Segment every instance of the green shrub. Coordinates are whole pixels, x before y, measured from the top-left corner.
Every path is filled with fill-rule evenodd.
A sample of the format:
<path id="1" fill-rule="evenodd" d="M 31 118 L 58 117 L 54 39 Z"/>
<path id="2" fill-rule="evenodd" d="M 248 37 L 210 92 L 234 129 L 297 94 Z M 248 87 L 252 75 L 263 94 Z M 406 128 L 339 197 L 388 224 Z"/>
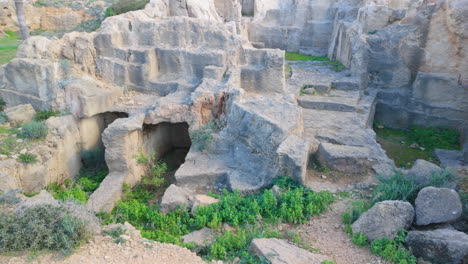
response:
<path id="1" fill-rule="evenodd" d="M 128 12 L 137 10 L 144 9 L 147 3 L 148 5 L 149 1 L 150 0 L 119 0 L 106 9 L 105 17 L 113 16 Z"/>
<path id="2" fill-rule="evenodd" d="M 214 121 L 210 121 L 204 125 L 199 129 L 198 130 L 193 132 L 191 136 L 192 143 L 192 147 L 193 145 L 195 149 L 202 151 L 209 148 L 213 139 L 213 135 L 212 134 L 219 130 L 219 125 Z"/>
<path id="3" fill-rule="evenodd" d="M 356 221 L 360 216 L 360 215 L 368 210 L 371 206 L 369 202 L 361 200 L 357 201 L 353 201 L 351 207 L 351 209 L 344 213 L 343 212 L 342 218 L 344 224 L 350 225 Z"/>
<path id="4" fill-rule="evenodd" d="M 156 159 L 156 152 L 149 155 L 146 154 L 142 151 L 140 151 L 139 154 L 134 156 L 138 164 L 145 165 L 145 174 L 142 178 L 141 184 L 145 186 L 146 188 L 151 189 L 155 189 L 163 184 L 164 180 L 163 176 L 168 170 L 167 164 L 161 161 Z"/>
<path id="5" fill-rule="evenodd" d="M 6 106 L 7 103 L 6 102 L 1 96 L 0 99 L 0 112 L 4 110 Z"/>
<path id="6" fill-rule="evenodd" d="M 417 193 L 421 188 L 421 186 L 418 186 L 411 177 L 407 177 L 399 171 L 395 171 L 393 175 L 385 176 L 380 175 L 376 177 L 379 179 L 380 183 L 375 189 L 373 193 L 373 203 L 388 200 L 394 200 L 413 201 L 416 197 Z"/>
<path id="7" fill-rule="evenodd" d="M 371 244 L 371 252 L 375 255 L 382 257 L 385 260 L 398 264 L 417 264 L 417 259 L 403 246 L 405 239 L 406 235 L 406 231 L 402 230 L 398 234 L 393 241 L 387 238 L 382 238 L 374 240 Z"/>
<path id="8" fill-rule="evenodd" d="M 0 194 L 0 205 L 9 205 L 16 204 L 22 201 L 21 200 L 21 199 L 16 196 L 19 191 L 21 190 L 8 190 L 8 191 L 1 193 Z"/>
<path id="9" fill-rule="evenodd" d="M 109 230 L 104 231 L 103 233 L 110 236 L 115 239 L 126 233 L 126 229 L 125 231 L 122 227 L 118 226 L 118 227 L 113 228 Z"/>
<path id="10" fill-rule="evenodd" d="M 323 264 L 337 264 L 333 261 L 326 260 L 321 263 Z"/>
<path id="11" fill-rule="evenodd" d="M 0 252 L 5 252 L 29 250 L 56 250 L 71 251 L 90 238 L 90 234 L 86 227 L 86 223 L 75 217 L 70 215 L 68 211 L 63 208 L 55 207 L 48 205 L 43 205 L 24 209 L 10 213 L 0 213 Z"/>
<path id="12" fill-rule="evenodd" d="M 366 236 L 363 234 L 358 232 L 358 233 L 353 234 L 351 238 L 352 242 L 356 245 L 360 247 L 363 247 L 369 245 L 369 243 Z"/>
<path id="13" fill-rule="evenodd" d="M 41 110 L 37 112 L 35 118 L 38 121 L 44 121 L 54 116 L 58 116 L 60 113 L 59 111 L 51 110 Z"/>
<path id="14" fill-rule="evenodd" d="M 8 119 L 5 113 L 4 112 L 0 112 L 0 124 L 3 124 L 8 122 Z"/>
<path id="15" fill-rule="evenodd" d="M 37 160 L 37 159 L 36 155 L 30 153 L 26 153 L 24 154 L 20 154 L 18 158 L 20 162 L 27 164 L 35 163 Z"/>
<path id="16" fill-rule="evenodd" d="M 46 125 L 42 122 L 34 121 L 23 124 L 21 127 L 21 131 L 20 129 L 19 135 L 21 138 L 30 139 L 39 139 L 44 138 L 46 137 L 48 133 L 48 129 Z"/>

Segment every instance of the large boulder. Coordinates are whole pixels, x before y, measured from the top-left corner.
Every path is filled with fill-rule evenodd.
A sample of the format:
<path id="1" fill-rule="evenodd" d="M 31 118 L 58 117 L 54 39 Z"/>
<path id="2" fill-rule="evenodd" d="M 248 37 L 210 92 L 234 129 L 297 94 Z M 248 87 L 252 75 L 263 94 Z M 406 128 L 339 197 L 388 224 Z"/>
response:
<path id="1" fill-rule="evenodd" d="M 188 189 L 176 186 L 177 185 L 171 184 L 166 190 L 162 198 L 160 206 L 160 212 L 163 213 L 167 213 L 171 211 L 176 209 L 177 207 L 187 205 L 189 204 L 189 200 L 191 193 Z"/>
<path id="2" fill-rule="evenodd" d="M 420 160 L 420 159 L 415 162 L 413 166 L 408 172 L 408 177 L 412 177 L 418 185 L 425 185 L 429 184 L 432 175 L 442 172 L 442 169 L 438 166 L 430 162 L 423 160 Z"/>
<path id="3" fill-rule="evenodd" d="M 9 108 L 4 111 L 7 117 L 9 122 L 13 125 L 15 125 L 25 123 L 34 120 L 36 113 L 36 112 L 30 103 Z"/>
<path id="4" fill-rule="evenodd" d="M 467 263 L 468 259 L 468 235 L 462 232 L 448 229 L 436 229 L 438 230 L 422 231 L 410 231 L 406 238 L 406 243 L 411 249 L 414 255 L 418 257 L 421 257 L 434 263 L 456 264 Z"/>
<path id="5" fill-rule="evenodd" d="M 325 256 L 316 253 L 312 253 L 308 251 L 298 247 L 292 244 L 285 240 L 273 238 L 262 238 L 258 239 L 254 239 L 250 245 L 250 250 L 257 256 L 265 258 L 273 264 L 320 264 L 327 259 Z"/>
<path id="6" fill-rule="evenodd" d="M 460 197 L 456 191 L 445 188 L 426 187 L 421 190 L 418 195 L 415 202 L 416 214 L 416 225 L 426 225 L 430 224 L 451 222 L 456 220 L 461 217 L 463 209 Z"/>
<path id="7" fill-rule="evenodd" d="M 385 237 L 392 239 L 395 237 L 399 230 L 406 229 L 410 227 L 415 215 L 413 206 L 409 202 L 401 201 L 384 201 L 376 204 L 366 212 L 361 215 L 357 221 L 353 223 L 352 227 L 353 233 L 363 233 L 368 239 L 373 240 Z"/>

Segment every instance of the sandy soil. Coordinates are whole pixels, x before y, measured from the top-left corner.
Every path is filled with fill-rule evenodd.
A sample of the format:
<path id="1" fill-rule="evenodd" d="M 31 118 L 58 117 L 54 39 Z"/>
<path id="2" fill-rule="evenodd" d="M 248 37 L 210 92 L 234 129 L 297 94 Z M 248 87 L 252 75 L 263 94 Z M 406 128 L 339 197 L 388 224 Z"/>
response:
<path id="1" fill-rule="evenodd" d="M 328 211 L 321 215 L 313 218 L 307 223 L 296 228 L 296 232 L 301 235 L 301 239 L 307 243 L 311 247 L 318 250 L 322 254 L 327 255 L 329 260 L 333 260 L 338 264 L 376 264 L 378 263 L 385 264 L 389 263 L 377 257 L 372 255 L 368 248 L 360 248 L 354 245 L 347 234 L 344 231 L 344 225 L 342 224 L 341 217 L 342 213 L 346 211 L 352 199 L 344 199 L 334 203 Z"/>
<path id="2" fill-rule="evenodd" d="M 107 236 L 96 236 L 94 240 L 80 248 L 70 256 L 66 257 L 57 254 L 47 253 L 43 253 L 35 257 L 30 254 L 26 254 L 18 256 L 0 256 L 0 263 L 3 264 L 68 264 L 200 264 L 205 263 L 202 259 L 192 252 L 187 249 L 179 247 L 174 245 L 155 242 L 151 243 L 130 239 L 124 244 L 116 244 L 113 239 Z"/>

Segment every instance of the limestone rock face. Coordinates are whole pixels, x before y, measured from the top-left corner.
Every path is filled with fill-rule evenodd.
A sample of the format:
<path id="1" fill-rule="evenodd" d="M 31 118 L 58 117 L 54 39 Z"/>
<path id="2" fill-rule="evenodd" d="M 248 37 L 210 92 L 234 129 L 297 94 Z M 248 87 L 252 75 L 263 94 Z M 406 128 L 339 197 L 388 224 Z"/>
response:
<path id="1" fill-rule="evenodd" d="M 358 232 L 363 234 L 372 241 L 376 239 L 386 237 L 392 240 L 400 229 L 406 229 L 411 226 L 414 218 L 414 211 L 413 207 L 410 203 L 402 201 L 384 201 L 376 204 L 366 212 L 361 215 L 357 221 L 353 223 L 352 228 L 354 234 Z"/>
<path id="2" fill-rule="evenodd" d="M 426 225 L 436 223 L 444 223 L 457 220 L 461 216 L 463 209 L 462 203 L 458 193 L 450 189 L 442 188 L 426 187 L 420 191 L 415 201 L 416 213 L 416 225 Z"/>
<path id="3" fill-rule="evenodd" d="M 438 230 L 422 231 L 410 231 L 406 238 L 406 243 L 411 249 L 414 255 L 436 263 L 442 263 L 457 264 L 464 263 L 468 255 L 468 237 L 465 233 L 448 229 L 436 229 Z"/>
<path id="4" fill-rule="evenodd" d="M 36 112 L 33 107 L 29 104 L 24 104 L 26 105 L 19 105 L 14 107 L 8 108 L 4 111 L 7 117 L 9 122 L 13 125 L 16 125 L 25 123 L 34 120 L 36 113 Z"/>
<path id="5" fill-rule="evenodd" d="M 291 263 L 298 264 L 320 264 L 326 260 L 326 256 L 315 253 L 312 253 L 308 251 L 298 247 L 291 244 L 287 241 L 281 239 L 271 238 L 268 239 L 264 238 L 258 239 L 253 239 L 250 245 L 250 250 L 256 255 L 267 259 L 273 264 Z"/>

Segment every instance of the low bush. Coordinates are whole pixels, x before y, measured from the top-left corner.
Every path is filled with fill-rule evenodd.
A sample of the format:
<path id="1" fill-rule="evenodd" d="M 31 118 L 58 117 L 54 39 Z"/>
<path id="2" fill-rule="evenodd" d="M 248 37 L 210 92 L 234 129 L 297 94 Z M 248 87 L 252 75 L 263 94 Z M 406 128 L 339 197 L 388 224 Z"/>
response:
<path id="1" fill-rule="evenodd" d="M 117 0 L 116 2 L 106 9 L 105 17 L 113 16 L 136 10 L 144 9 L 146 5 L 151 1 L 148 0 Z"/>
<path id="2" fill-rule="evenodd" d="M 22 125 L 18 135 L 22 138 L 29 139 L 39 139 L 44 138 L 47 136 L 48 132 L 48 128 L 43 122 L 35 121 L 31 121 L 33 122 L 29 122 Z"/>
<path id="3" fill-rule="evenodd" d="M 4 112 L 0 112 L 0 124 L 3 124 L 8 122 L 8 119 L 5 113 Z"/>
<path id="4" fill-rule="evenodd" d="M 403 173 L 399 171 L 395 171 L 392 175 L 388 175 L 384 176 L 381 175 L 377 176 L 380 182 L 380 183 L 375 189 L 373 193 L 373 197 L 372 201 L 374 204 L 381 201 L 390 200 L 395 200 L 412 201 L 416 198 L 417 194 L 421 187 L 417 185 L 411 177 L 406 177 Z"/>
<path id="5" fill-rule="evenodd" d="M 31 164 L 36 162 L 37 160 L 37 159 L 36 155 L 30 153 L 26 153 L 24 154 L 20 154 L 18 158 L 20 162 L 24 163 L 25 164 Z"/>
<path id="6" fill-rule="evenodd" d="M 351 239 L 354 244 L 360 247 L 363 247 L 369 245 L 369 243 L 367 237 L 361 233 L 356 233 L 352 235 Z"/>
<path id="7" fill-rule="evenodd" d="M 0 112 L 4 110 L 7 104 L 5 100 L 1 97 L 0 98 Z"/>
<path id="8" fill-rule="evenodd" d="M 168 171 L 168 167 L 166 163 L 165 163 L 160 160 L 156 159 L 156 152 L 149 155 L 146 154 L 142 151 L 140 151 L 139 154 L 134 156 L 138 164 L 145 166 L 145 175 L 143 175 L 141 183 L 143 185 L 148 189 L 155 189 L 161 186 L 164 182 L 163 175 Z"/>
<path id="9" fill-rule="evenodd" d="M 191 136 L 192 143 L 192 147 L 193 145 L 195 149 L 202 151 L 209 148 L 211 145 L 213 139 L 213 135 L 212 134 L 219 130 L 219 125 L 214 121 L 210 121 L 204 125 L 199 129 L 193 132 Z"/>
<path id="10" fill-rule="evenodd" d="M 371 206 L 372 205 L 368 202 L 363 200 L 358 200 L 360 201 L 353 201 L 351 207 L 347 212 L 343 213 L 342 218 L 343 222 L 347 225 L 351 225 L 353 223 L 359 218 L 361 214 L 367 211 Z"/>
<path id="11" fill-rule="evenodd" d="M 54 116 L 58 116 L 60 113 L 59 111 L 51 110 L 41 110 L 37 112 L 35 118 L 38 121 L 44 121 Z"/>
<path id="12" fill-rule="evenodd" d="M 383 259 L 393 263 L 400 264 L 417 264 L 417 259 L 404 247 L 404 243 L 406 235 L 406 231 L 400 231 L 394 240 L 389 240 L 391 239 L 385 238 L 377 239 L 372 242 L 370 247 L 373 254 L 382 257 Z"/>
<path id="13" fill-rule="evenodd" d="M 0 252 L 5 252 L 29 250 L 61 250 L 67 252 L 72 250 L 90 238 L 90 232 L 87 230 L 85 222 L 75 217 L 71 216 L 69 212 L 63 208 L 55 207 L 48 205 L 42 205 L 40 206 L 32 207 L 16 211 L 12 213 L 0 213 Z"/>

